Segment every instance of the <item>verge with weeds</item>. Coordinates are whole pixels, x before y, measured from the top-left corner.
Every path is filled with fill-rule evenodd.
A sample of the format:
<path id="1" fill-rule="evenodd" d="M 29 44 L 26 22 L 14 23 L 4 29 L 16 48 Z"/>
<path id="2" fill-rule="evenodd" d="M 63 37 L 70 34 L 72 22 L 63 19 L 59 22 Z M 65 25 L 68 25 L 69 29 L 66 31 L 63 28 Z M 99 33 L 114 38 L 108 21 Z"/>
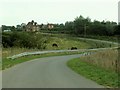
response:
<path id="1" fill-rule="evenodd" d="M 113 50 L 109 51 L 111 50 L 108 50 L 104 51 L 98 52 L 94 54 L 89 56 L 89 55 L 84 57 L 84 56 L 80 58 L 73 59 L 67 62 L 68 67 L 69 67 L 73 70 L 79 74 L 84 76 L 89 79 L 96 81 L 98 84 L 103 85 L 106 87 L 114 87 L 114 88 L 118 87 L 118 83 L 120 83 L 119 79 L 118 78 L 118 72 L 114 71 L 116 70 L 116 62 L 115 62 L 117 58 L 117 54 L 116 54 L 117 52 Z"/>

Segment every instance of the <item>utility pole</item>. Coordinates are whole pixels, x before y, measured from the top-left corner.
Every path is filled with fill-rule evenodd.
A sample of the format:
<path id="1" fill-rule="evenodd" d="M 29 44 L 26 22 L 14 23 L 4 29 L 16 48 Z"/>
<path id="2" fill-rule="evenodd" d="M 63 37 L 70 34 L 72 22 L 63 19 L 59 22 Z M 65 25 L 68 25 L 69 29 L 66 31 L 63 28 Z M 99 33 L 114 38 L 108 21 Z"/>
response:
<path id="1" fill-rule="evenodd" d="M 86 42 L 86 33 L 87 25 L 85 23 L 84 28 L 84 38 Z"/>
<path id="2" fill-rule="evenodd" d="M 84 26 L 84 38 L 86 38 L 86 23 Z"/>

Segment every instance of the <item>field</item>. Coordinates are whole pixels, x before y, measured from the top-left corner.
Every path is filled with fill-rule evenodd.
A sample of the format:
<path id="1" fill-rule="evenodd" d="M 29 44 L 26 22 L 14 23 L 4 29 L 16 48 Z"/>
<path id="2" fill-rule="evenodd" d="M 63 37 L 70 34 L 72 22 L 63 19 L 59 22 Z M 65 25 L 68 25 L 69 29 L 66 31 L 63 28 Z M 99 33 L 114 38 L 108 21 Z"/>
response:
<path id="1" fill-rule="evenodd" d="M 2 69 L 4 69 L 15 65 L 19 63 L 25 62 L 26 61 L 31 60 L 35 58 L 39 58 L 45 56 L 45 57 L 48 56 L 60 55 L 64 55 L 77 54 L 82 52 L 83 51 L 77 52 L 73 52 L 57 53 L 53 53 L 41 55 L 36 55 L 28 56 L 16 59 L 15 60 L 7 59 L 7 57 L 17 54 L 25 52 L 40 51 L 42 50 L 40 49 L 36 49 L 38 48 L 34 49 L 24 48 L 17 47 L 13 47 L 11 48 L 3 48 L 2 51 Z M 44 38 L 45 37 L 44 39 L 47 39 L 46 46 L 47 47 L 43 50 L 59 50 L 63 49 L 63 50 L 67 49 L 65 50 L 71 49 L 71 47 L 77 47 L 79 49 L 89 48 L 90 46 L 89 44 L 79 40 L 79 41 L 67 38 L 64 38 L 52 36 L 47 35 L 47 37 L 45 34 Z M 53 45 L 54 43 L 58 45 L 58 47 L 52 47 L 52 43 Z"/>
<path id="2" fill-rule="evenodd" d="M 60 34 L 62 35 L 52 34 L 42 34 L 42 36 L 41 35 L 40 33 L 40 36 L 39 35 L 39 33 L 36 35 L 37 34 L 33 34 L 35 35 L 42 38 L 41 40 L 46 41 L 44 44 L 44 46 L 47 48 L 43 49 L 39 49 L 35 48 L 34 49 L 30 48 L 24 48 L 16 47 L 6 48 L 2 48 L 2 62 L 3 60 L 2 64 L 3 68 L 1 69 L 4 69 L 12 66 L 19 63 L 34 59 L 34 58 L 38 58 L 42 56 L 40 55 L 35 55 L 34 57 L 34 55 L 29 57 L 29 56 L 21 58 L 19 58 L 13 61 L 14 60 L 7 59 L 7 57 L 17 54 L 24 52 L 40 51 L 43 50 L 67 50 L 72 48 L 70 47 L 77 47 L 77 49 L 83 49 L 98 48 L 108 47 L 112 46 L 111 47 L 115 45 L 111 45 L 107 43 L 104 43 L 92 41 L 82 40 L 78 39 L 75 37 L 71 37 L 68 35 Z M 63 53 L 51 53 L 48 55 L 44 54 L 46 55 L 42 55 L 43 56 L 47 56 L 62 55 L 76 54 L 84 52 L 85 51 L 82 51 L 78 52 L 71 52 L 65 53 L 67 52 Z M 54 47 L 51 45 L 56 44 L 58 45 L 58 47 Z"/>
<path id="3" fill-rule="evenodd" d="M 55 49 L 59 50 L 63 49 L 61 50 L 67 49 L 71 49 L 71 47 L 77 47 L 77 49 L 83 49 L 88 48 L 91 46 L 89 44 L 79 40 L 80 41 L 77 40 L 65 38 L 55 37 L 50 37 L 50 38 L 46 46 L 47 46 L 46 49 L 49 50 L 54 50 Z M 53 45 L 54 43 L 58 45 L 58 47 L 52 47 L 52 43 Z"/>
<path id="4" fill-rule="evenodd" d="M 118 87 L 118 80 L 120 84 L 120 82 L 118 78 L 118 74 L 120 73 L 120 67 L 118 61 L 117 63 L 118 59 L 118 51 L 116 50 L 103 50 L 105 51 L 100 51 L 89 56 L 88 54 L 88 56 L 84 56 L 76 59 L 70 60 L 67 64 L 68 66 L 76 72 L 84 76 L 97 82 L 98 83 L 107 87 Z"/>
<path id="5" fill-rule="evenodd" d="M 93 41 L 85 39 L 78 39 L 81 37 L 77 37 L 73 35 L 71 35 L 71 36 L 67 34 L 60 34 L 62 35 L 56 34 L 51 34 L 49 33 L 45 34 L 44 32 L 44 35 L 48 37 L 48 35 L 50 40 L 47 41 L 51 41 L 50 44 L 52 42 L 56 42 L 57 43 L 58 42 L 60 44 L 61 48 L 66 49 L 69 47 L 75 46 L 79 48 L 77 49 L 82 49 L 97 48 L 102 48 L 111 47 L 118 46 L 112 43 L 101 42 L 97 41 L 98 42 L 94 41 Z M 112 37 L 104 37 L 104 39 L 99 38 L 98 40 L 106 40 L 108 38 L 109 40 L 107 41 L 113 41 L 111 39 Z M 117 42 L 115 40 L 114 38 L 114 42 Z M 92 38 L 95 39 L 97 38 Z M 49 46 L 49 42 L 48 44 Z M 82 44 L 84 45 L 81 45 Z"/>
<path id="6" fill-rule="evenodd" d="M 47 37 L 47 39 L 46 48 L 43 50 L 62 50 L 60 49 L 65 50 L 71 49 L 71 47 L 77 47 L 79 49 L 83 49 L 88 48 L 91 46 L 89 44 L 79 40 L 80 41 L 75 40 L 71 40 L 66 38 L 54 37 Z M 13 47 L 11 48 L 2 48 L 2 56 L 3 58 L 6 57 L 10 56 L 24 52 L 39 51 L 41 51 L 41 49 L 33 49 L 23 48 L 17 47 Z M 52 44 L 54 44 L 54 43 L 58 45 L 58 47 L 53 47 Z"/>
<path id="7" fill-rule="evenodd" d="M 100 48 L 111 47 L 115 46 L 115 45 L 107 43 L 98 42 L 85 40 L 82 40 L 75 37 L 71 37 L 68 35 L 60 34 L 62 35 L 54 34 L 42 34 L 43 36 L 42 35 L 43 39 L 42 40 L 47 42 L 42 46 L 45 46 L 45 49 L 41 49 L 33 48 L 34 49 L 30 48 L 26 48 L 22 47 L 21 48 L 17 46 L 16 47 L 6 48 L 2 48 L 2 56 L 3 58 L 17 54 L 24 52 L 38 51 L 45 50 L 62 50 L 60 49 L 65 50 L 71 49 L 71 47 L 76 47 L 78 49 L 85 49 Z M 58 45 L 58 47 L 54 47 L 51 45 L 56 44 Z"/>

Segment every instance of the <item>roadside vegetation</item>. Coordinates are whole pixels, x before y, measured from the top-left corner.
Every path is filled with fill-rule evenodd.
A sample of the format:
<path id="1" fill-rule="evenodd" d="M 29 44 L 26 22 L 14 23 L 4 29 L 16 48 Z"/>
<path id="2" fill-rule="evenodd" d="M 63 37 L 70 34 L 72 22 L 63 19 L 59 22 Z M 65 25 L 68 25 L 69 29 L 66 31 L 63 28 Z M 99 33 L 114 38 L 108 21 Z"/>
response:
<path id="1" fill-rule="evenodd" d="M 41 51 L 44 50 L 68 50 L 72 48 L 72 47 L 76 47 L 78 49 L 87 49 L 98 48 L 111 47 L 115 46 L 113 44 L 105 43 L 98 42 L 85 40 L 80 40 L 79 38 L 73 37 L 68 36 L 70 35 L 62 34 L 61 35 L 55 34 L 42 34 L 38 32 L 37 33 L 25 32 L 4 32 L 2 35 L 2 46 L 3 44 L 2 49 L 3 69 L 7 67 L 13 66 L 16 63 L 23 62 L 27 60 L 25 58 L 29 59 L 27 55 L 27 57 L 24 57 L 24 59 L 18 60 L 17 59 L 13 61 L 9 59 L 7 59 L 7 57 L 12 56 L 16 54 L 19 54 L 25 52 Z M 75 53 L 77 54 L 78 52 L 71 52 L 68 54 L 75 54 Z M 50 53 L 50 56 L 57 55 L 55 54 L 51 55 Z M 58 46 L 53 46 L 53 44 L 55 44 Z M 32 57 L 34 57 L 33 55 L 31 58 L 30 60 L 33 59 Z M 65 56 L 65 54 L 67 55 L 68 53 L 64 53 Z M 35 58 L 37 58 L 36 55 Z"/>
<path id="2" fill-rule="evenodd" d="M 65 37 L 65 38 L 58 37 L 53 35 L 54 36 L 38 33 L 22 32 L 4 32 L 2 36 L 3 40 L 2 38 L 2 45 L 3 43 L 2 50 L 2 69 L 4 69 L 10 67 L 19 63 L 23 62 L 37 58 L 39 58 L 43 56 L 47 56 L 62 55 L 76 54 L 81 53 L 81 51 L 79 52 L 73 52 L 57 53 L 52 53 L 41 55 L 37 55 L 27 56 L 12 60 L 13 59 L 7 59 L 7 57 L 12 56 L 16 54 L 19 54 L 25 52 L 41 51 L 44 50 L 58 50 L 65 49 L 67 50 L 72 48 L 70 47 L 78 47 L 76 48 L 81 49 L 88 48 L 90 45 L 89 44 L 82 41 L 79 41 L 71 39 Z M 54 47 L 51 45 L 56 44 L 57 44 L 58 47 Z"/>
<path id="3" fill-rule="evenodd" d="M 120 67 L 118 61 L 118 51 L 116 50 L 102 50 L 104 51 L 99 51 L 91 55 L 85 56 L 83 56 L 79 58 L 73 59 L 69 61 L 68 61 L 67 65 L 73 70 L 81 75 L 85 76 L 85 77 L 95 81 L 99 84 L 104 85 L 106 87 L 118 87 L 119 84 L 120 86 L 119 82 L 120 84 L 120 81 L 118 77 L 118 76 L 120 72 Z"/>
<path id="4" fill-rule="evenodd" d="M 20 48 L 35 49 L 36 51 L 36 49 L 43 50 L 51 50 L 58 49 L 56 50 L 65 49 L 70 49 L 72 47 L 76 47 L 79 49 L 96 48 L 100 48 L 109 47 L 115 46 L 112 44 L 104 43 L 92 41 L 78 39 L 77 37 L 73 37 L 68 35 L 60 34 L 62 35 L 55 34 L 57 35 L 51 34 L 42 34 L 38 32 L 39 33 L 23 32 L 4 32 L 2 35 L 2 42 L 3 48 L 11 48 L 15 47 Z M 57 44 L 58 46 L 57 48 L 53 47 L 52 44 Z"/>
<path id="5" fill-rule="evenodd" d="M 89 44 L 79 40 L 80 41 L 72 39 L 65 37 L 64 38 L 55 36 L 46 35 L 39 33 L 35 34 L 37 33 L 18 32 L 8 32 L 10 33 L 6 32 L 8 33 L 3 33 L 2 38 L 3 38 L 2 41 L 3 46 L 2 47 L 2 56 L 3 58 L 17 54 L 25 52 L 39 51 L 46 50 L 59 50 L 63 49 L 63 50 L 67 49 L 65 50 L 71 49 L 71 47 L 77 47 L 77 49 L 83 49 L 88 48 L 92 45 L 89 45 Z M 57 44 L 57 48 L 56 46 L 52 46 L 53 44 Z"/>
<path id="6" fill-rule="evenodd" d="M 35 33 L 19 32 L 14 32 L 10 33 L 3 33 L 2 38 L 2 43 L 4 48 L 20 47 L 21 48 L 35 49 L 44 50 L 48 50 L 59 49 L 57 50 L 62 49 L 71 49 L 69 48 L 74 47 L 76 46 L 79 50 L 79 48 L 83 49 L 84 48 L 88 48 L 89 46 L 90 45 L 86 43 L 81 41 L 73 40 L 72 38 L 70 39 L 66 38 L 54 37 L 48 35 L 44 35 L 40 33 Z M 56 44 L 57 44 L 58 47 L 55 48 L 51 45 Z"/>
<path id="7" fill-rule="evenodd" d="M 3 32 L 2 35 L 2 44 L 4 48 L 18 47 L 22 48 L 35 49 L 45 49 L 46 45 L 45 47 L 45 44 L 47 41 L 46 37 L 43 37 L 42 34 L 38 33 L 37 35 L 37 33 L 27 32 Z"/>

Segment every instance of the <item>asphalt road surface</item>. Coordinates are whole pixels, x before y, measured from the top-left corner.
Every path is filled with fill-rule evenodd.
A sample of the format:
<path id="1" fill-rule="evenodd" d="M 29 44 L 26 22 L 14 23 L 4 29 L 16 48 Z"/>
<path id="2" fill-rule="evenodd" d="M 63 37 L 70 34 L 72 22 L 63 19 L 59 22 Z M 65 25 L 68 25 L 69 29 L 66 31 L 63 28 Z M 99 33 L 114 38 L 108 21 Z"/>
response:
<path id="1" fill-rule="evenodd" d="M 68 67 L 67 68 L 66 62 L 71 59 L 74 58 L 80 57 L 81 56 L 79 53 L 78 55 L 74 55 L 58 56 L 48 57 L 37 59 L 36 59 L 26 62 L 16 65 L 8 69 L 7 69 L 2 72 L 2 88 L 104 88 L 103 86 L 99 85 L 95 82 L 84 77 L 78 74 L 73 71 Z"/>

